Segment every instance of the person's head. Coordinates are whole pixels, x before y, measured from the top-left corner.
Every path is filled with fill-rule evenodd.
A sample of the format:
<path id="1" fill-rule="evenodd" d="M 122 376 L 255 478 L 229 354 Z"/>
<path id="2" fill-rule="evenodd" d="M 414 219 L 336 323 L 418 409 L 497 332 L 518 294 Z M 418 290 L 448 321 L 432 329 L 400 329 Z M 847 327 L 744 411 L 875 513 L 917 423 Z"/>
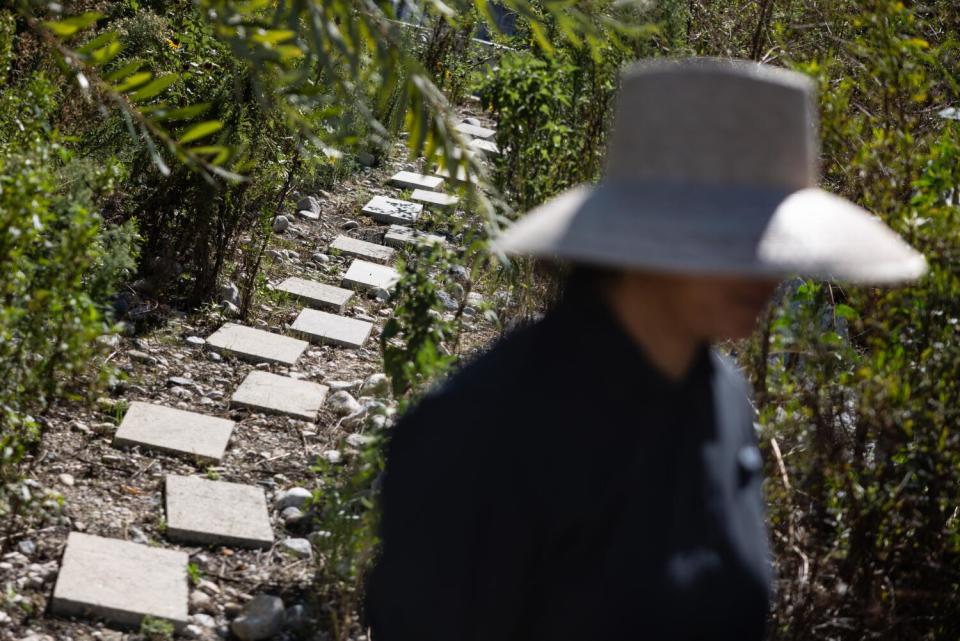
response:
<path id="1" fill-rule="evenodd" d="M 699 342 L 713 342 L 722 340 L 746 338 L 753 330 L 759 317 L 769 302 L 780 281 L 776 279 L 726 275 L 663 273 L 653 271 L 610 269 L 579 265 L 574 267 L 565 282 L 568 297 L 586 293 L 599 294 L 611 301 L 620 312 L 635 317 L 666 319 L 681 333 Z"/>
<path id="2" fill-rule="evenodd" d="M 637 271 L 624 271 L 617 274 L 606 286 L 607 295 L 617 300 L 619 309 L 638 315 L 656 314 L 674 324 L 676 330 L 698 341 L 707 342 L 745 338 L 751 334 L 760 315 L 766 307 L 778 284 L 777 280 L 772 280 L 734 276 L 671 274 Z"/>

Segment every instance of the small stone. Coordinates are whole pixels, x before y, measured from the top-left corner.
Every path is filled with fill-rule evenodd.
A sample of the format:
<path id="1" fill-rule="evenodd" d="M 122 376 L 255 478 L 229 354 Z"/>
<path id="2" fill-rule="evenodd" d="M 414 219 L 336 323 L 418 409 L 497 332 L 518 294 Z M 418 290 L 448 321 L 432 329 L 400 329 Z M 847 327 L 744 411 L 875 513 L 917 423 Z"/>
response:
<path id="1" fill-rule="evenodd" d="M 378 397 L 388 395 L 390 391 L 390 381 L 386 374 L 380 373 L 376 373 L 369 376 L 363 384 L 361 390 L 361 394 L 369 395 Z"/>
<path id="2" fill-rule="evenodd" d="M 451 265 L 448 269 L 448 273 L 456 282 L 465 283 L 470 280 L 470 271 L 461 265 Z"/>
<path id="3" fill-rule="evenodd" d="M 320 201 L 314 196 L 306 196 L 298 201 L 296 206 L 297 210 L 306 211 L 315 214 L 319 214 L 321 210 Z"/>
<path id="4" fill-rule="evenodd" d="M 240 315 L 240 311 L 239 307 L 235 304 L 229 301 L 222 301 L 220 305 L 222 312 L 226 315 L 232 317 L 236 317 Z"/>
<path id="5" fill-rule="evenodd" d="M 204 579 L 200 581 L 197 585 L 197 589 L 201 590 L 212 596 L 220 595 L 221 591 L 217 584 L 209 580 Z"/>
<path id="6" fill-rule="evenodd" d="M 191 610 L 199 612 L 208 612 L 213 606 L 213 602 L 210 596 L 204 592 L 199 590 L 195 590 L 190 593 L 189 602 Z"/>
<path id="7" fill-rule="evenodd" d="M 224 358 L 219 354 L 215 352 L 210 352 L 207 354 L 207 358 L 212 362 L 221 362 Z"/>
<path id="8" fill-rule="evenodd" d="M 190 390 L 183 387 L 174 387 L 170 393 L 179 398 L 185 400 L 192 398 L 193 394 Z"/>
<path id="9" fill-rule="evenodd" d="M 20 553 L 28 557 L 33 555 L 36 551 L 36 544 L 33 540 L 29 539 L 23 539 L 17 543 L 17 548 Z"/>
<path id="10" fill-rule="evenodd" d="M 193 380 L 185 377 L 176 376 L 172 376 L 167 379 L 167 385 L 173 386 L 192 387 L 196 385 Z"/>
<path id="11" fill-rule="evenodd" d="M 59 482 L 64 485 L 69 487 L 73 487 L 75 483 L 75 479 L 71 474 L 67 473 L 63 473 L 58 476 Z"/>
<path id="12" fill-rule="evenodd" d="M 274 260 L 282 262 L 286 257 L 286 255 L 278 250 L 270 249 L 265 252 L 266 256 Z"/>
<path id="13" fill-rule="evenodd" d="M 361 406 L 351 394 L 344 390 L 341 390 L 331 395 L 328 399 L 328 404 L 333 412 L 338 416 L 345 416 L 359 412 L 361 410 Z"/>
<path id="14" fill-rule="evenodd" d="M 312 548 L 310 543 L 307 539 L 301 538 L 288 538 L 281 541 L 280 545 L 281 549 L 298 557 L 303 558 L 310 558 L 312 555 Z"/>
<path id="15" fill-rule="evenodd" d="M 330 464 L 339 464 L 342 460 L 342 453 L 337 450 L 326 450 L 320 456 Z"/>
<path id="16" fill-rule="evenodd" d="M 312 493 L 305 488 L 299 487 L 293 487 L 279 494 L 275 500 L 275 505 L 278 510 L 284 510 L 290 507 L 295 507 L 302 510 L 307 506 L 312 499 Z"/>
<path id="17" fill-rule="evenodd" d="M 189 638 L 197 639 L 201 638 L 204 632 L 200 626 L 192 624 L 188 624 L 184 629 L 184 634 Z"/>
<path id="18" fill-rule="evenodd" d="M 356 448 L 361 448 L 370 443 L 373 439 L 369 436 L 363 434 L 355 433 L 347 436 L 346 443 L 350 446 Z"/>
<path id="19" fill-rule="evenodd" d="M 311 260 L 318 263 L 325 264 L 330 262 L 330 256 L 324 253 L 317 252 L 311 255 Z"/>
<path id="20" fill-rule="evenodd" d="M 309 625 L 310 621 L 307 615 L 306 608 L 301 604 L 296 604 L 286 609 L 284 616 L 284 627 L 294 631 L 303 630 Z"/>
<path id="21" fill-rule="evenodd" d="M 467 124 L 475 126 L 479 126 L 481 125 L 480 121 L 476 118 L 472 117 L 468 117 L 463 119 L 463 122 Z"/>
<path id="22" fill-rule="evenodd" d="M 359 228 L 360 226 L 359 222 L 352 220 L 347 220 L 340 228 L 347 231 Z"/>
<path id="23" fill-rule="evenodd" d="M 156 357 L 142 351 L 136 350 L 129 350 L 127 353 L 131 360 L 149 365 L 155 365 L 158 361 Z"/>
<path id="24" fill-rule="evenodd" d="M 279 215 L 274 219 L 273 223 L 272 228 L 275 233 L 281 233 L 287 230 L 290 226 L 290 222 L 284 215 Z"/>
<path id="25" fill-rule="evenodd" d="M 238 305 L 240 301 L 240 292 L 237 286 L 232 282 L 228 281 L 222 285 L 219 292 L 220 296 L 220 301 L 225 302 L 229 302 L 234 305 Z"/>
<path id="26" fill-rule="evenodd" d="M 280 633 L 283 625 L 285 608 L 282 600 L 278 597 L 258 593 L 243 609 L 241 613 L 231 624 L 231 631 L 242 641 L 261 641 L 272 637 Z"/>
<path id="27" fill-rule="evenodd" d="M 102 335 L 97 338 L 97 342 L 104 346 L 109 348 L 114 349 L 119 346 L 120 342 L 120 336 L 116 334 L 110 334 L 108 335 Z"/>
<path id="28" fill-rule="evenodd" d="M 438 291 L 437 296 L 444 308 L 448 311 L 455 311 L 459 309 L 459 305 L 456 300 L 444 291 Z"/>
<path id="29" fill-rule="evenodd" d="M 189 346 L 194 347 L 201 347 L 205 345 L 206 341 L 204 338 L 196 336 L 188 336 L 185 340 Z"/>
<path id="30" fill-rule="evenodd" d="M 303 512 L 296 507 L 291 506 L 284 509 L 281 513 L 281 517 L 286 525 L 290 526 L 299 523 L 305 516 Z"/>
<path id="31" fill-rule="evenodd" d="M 332 392 L 336 392 L 344 390 L 350 391 L 359 390 L 363 384 L 362 380 L 358 379 L 351 381 L 325 381 L 325 385 L 327 385 Z"/>
<path id="32" fill-rule="evenodd" d="M 196 624 L 204 628 L 211 629 L 216 627 L 216 621 L 213 616 L 205 613 L 195 613 L 189 618 Z"/>

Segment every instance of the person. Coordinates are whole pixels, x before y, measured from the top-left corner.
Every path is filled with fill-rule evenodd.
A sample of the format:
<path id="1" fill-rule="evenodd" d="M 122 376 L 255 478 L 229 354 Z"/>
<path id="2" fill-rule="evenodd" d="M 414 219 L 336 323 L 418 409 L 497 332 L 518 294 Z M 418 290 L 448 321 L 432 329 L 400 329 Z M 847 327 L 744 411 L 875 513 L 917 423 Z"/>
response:
<path id="1" fill-rule="evenodd" d="M 761 460 L 747 386 L 731 362 L 710 345 L 718 340 L 747 337 L 780 280 L 792 274 L 882 285 L 917 278 L 925 271 L 925 259 L 877 219 L 855 205 L 817 188 L 817 144 L 812 84 L 800 74 L 745 61 L 694 59 L 644 62 L 624 72 L 603 178 L 597 186 L 577 186 L 527 214 L 495 241 L 497 251 L 563 261 L 575 267 L 562 300 L 541 321 L 514 332 L 432 392 L 396 426 L 388 452 L 382 495 L 382 549 L 366 587 L 366 615 L 374 641 L 758 640 L 764 637 L 773 580 L 761 491 Z"/>

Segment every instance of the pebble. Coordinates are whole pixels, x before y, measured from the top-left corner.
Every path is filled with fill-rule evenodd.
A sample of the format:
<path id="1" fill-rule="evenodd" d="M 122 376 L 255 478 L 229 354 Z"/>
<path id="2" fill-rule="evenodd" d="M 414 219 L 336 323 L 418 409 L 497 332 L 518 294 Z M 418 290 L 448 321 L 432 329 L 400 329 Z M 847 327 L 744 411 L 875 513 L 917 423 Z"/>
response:
<path id="1" fill-rule="evenodd" d="M 355 398 L 348 391 L 342 390 L 336 392 L 329 397 L 328 402 L 331 410 L 338 416 L 347 416 L 359 412 L 362 408 Z"/>
<path id="2" fill-rule="evenodd" d="M 379 301 L 384 302 L 389 302 L 391 295 L 389 291 L 383 288 L 375 288 L 372 293 L 375 298 Z"/>
<path id="3" fill-rule="evenodd" d="M 314 214 L 319 214 L 321 210 L 319 200 L 313 196 L 307 196 L 298 200 L 296 207 L 299 210 L 303 210 L 308 211 Z"/>
<path id="4" fill-rule="evenodd" d="M 33 555 L 36 551 L 36 544 L 33 540 L 29 539 L 23 539 L 17 543 L 17 548 L 20 553 L 28 557 Z"/>
<path id="5" fill-rule="evenodd" d="M 305 516 L 303 512 L 297 507 L 290 506 L 284 509 L 281 513 L 281 517 L 286 525 L 290 526 L 299 523 Z"/>
<path id="6" fill-rule="evenodd" d="M 137 350 L 131 350 L 126 353 L 132 360 L 149 365 L 154 365 L 158 363 L 158 359 L 150 354 Z"/>
<path id="7" fill-rule="evenodd" d="M 320 456 L 329 463 L 334 464 L 339 464 L 342 460 L 342 453 L 337 450 L 326 450 Z"/>
<path id="8" fill-rule="evenodd" d="M 185 339 L 187 344 L 193 347 L 201 347 L 205 345 L 207 341 L 203 338 L 198 336 L 189 336 Z"/>
<path id="9" fill-rule="evenodd" d="M 352 220 L 348 220 L 340 227 L 344 230 L 347 231 L 359 228 L 360 226 L 359 222 Z"/>
<path id="10" fill-rule="evenodd" d="M 390 391 L 390 379 L 383 373 L 376 373 L 369 376 L 364 382 L 361 388 L 361 393 L 367 395 L 375 396 L 379 397 L 388 395 Z"/>
<path id="11" fill-rule="evenodd" d="M 257 594 L 243 609 L 240 614 L 231 624 L 231 631 L 242 641 L 262 641 L 278 634 L 282 631 L 285 610 L 283 602 L 279 597 L 262 594 Z"/>
<path id="12" fill-rule="evenodd" d="M 240 311 L 239 307 L 235 304 L 229 301 L 221 301 L 221 309 L 225 315 L 236 317 L 240 315 Z"/>
<path id="13" fill-rule="evenodd" d="M 67 473 L 63 473 L 58 476 L 59 482 L 64 485 L 69 487 L 73 487 L 75 483 L 75 479 L 71 474 Z"/>
<path id="14" fill-rule="evenodd" d="M 301 538 L 288 538 L 281 541 L 280 546 L 283 550 L 301 558 L 310 558 L 312 555 L 312 548 L 310 543 L 307 539 Z"/>
<path id="15" fill-rule="evenodd" d="M 481 126 L 481 125 L 480 121 L 476 118 L 472 117 L 466 117 L 468 118 L 464 118 L 463 122 L 470 125 L 477 126 Z"/>
<path id="16" fill-rule="evenodd" d="M 279 494 L 275 500 L 275 505 L 277 509 L 282 511 L 290 507 L 294 507 L 298 509 L 305 509 L 312 499 L 312 494 L 308 489 L 300 487 L 293 487 Z"/>
<path id="17" fill-rule="evenodd" d="M 346 443 L 352 447 L 361 448 L 373 441 L 371 437 L 363 434 L 355 433 L 347 436 Z"/>
<path id="18" fill-rule="evenodd" d="M 447 293 L 443 291 L 438 291 L 437 296 L 444 308 L 449 311 L 456 311 L 459 307 L 459 305 L 455 299 Z"/>
<path id="19" fill-rule="evenodd" d="M 311 259 L 315 262 L 325 264 L 330 262 L 330 256 L 324 253 L 317 252 L 311 255 Z"/>
<path id="20" fill-rule="evenodd" d="M 217 584 L 209 580 L 204 579 L 200 581 L 197 585 L 197 589 L 201 590 L 212 596 L 220 595 L 221 591 Z"/>
<path id="21" fill-rule="evenodd" d="M 228 281 L 222 285 L 219 292 L 221 302 L 228 302 L 234 305 L 238 305 L 240 301 L 240 292 L 238 287 L 232 282 Z"/>
<path id="22" fill-rule="evenodd" d="M 275 233 L 281 233 L 287 230 L 290 226 L 290 222 L 284 215 L 279 215 L 274 219 L 272 227 Z"/>
<path id="23" fill-rule="evenodd" d="M 198 589 L 191 591 L 189 598 L 190 609 L 201 612 L 208 612 L 213 606 L 213 602 L 210 596 L 205 592 Z"/>
<path id="24" fill-rule="evenodd" d="M 456 282 L 465 283 L 470 280 L 470 272 L 464 267 L 460 265 L 451 265 L 448 269 L 448 273 Z"/>
<path id="25" fill-rule="evenodd" d="M 358 390 L 363 385 L 363 381 L 359 379 L 351 381 L 341 381 L 337 380 L 325 381 L 325 385 L 334 393 L 344 390 L 350 391 L 353 390 Z"/>
<path id="26" fill-rule="evenodd" d="M 167 379 L 167 384 L 171 386 L 180 386 L 191 387 L 196 385 L 192 379 L 184 377 L 178 376 L 172 376 Z"/>
<path id="27" fill-rule="evenodd" d="M 208 352 L 207 358 L 211 361 L 214 362 L 220 362 L 223 360 L 221 355 L 219 353 L 213 352 Z"/>

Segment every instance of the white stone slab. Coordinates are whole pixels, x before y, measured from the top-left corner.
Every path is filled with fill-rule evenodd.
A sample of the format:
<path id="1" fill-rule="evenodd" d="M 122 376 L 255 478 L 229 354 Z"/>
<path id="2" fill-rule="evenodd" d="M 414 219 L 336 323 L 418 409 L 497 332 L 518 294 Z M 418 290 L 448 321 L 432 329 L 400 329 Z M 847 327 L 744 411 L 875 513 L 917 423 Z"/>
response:
<path id="1" fill-rule="evenodd" d="M 436 191 L 442 187 L 444 180 L 435 176 L 430 176 L 408 171 L 401 171 L 389 178 L 391 183 L 402 188 L 417 189 L 417 188 Z"/>
<path id="2" fill-rule="evenodd" d="M 470 146 L 488 155 L 495 155 L 500 154 L 500 150 L 497 144 L 490 140 L 476 139 L 470 142 Z"/>
<path id="3" fill-rule="evenodd" d="M 292 325 L 292 329 L 314 342 L 332 344 L 352 348 L 359 348 L 366 342 L 372 330 L 372 323 L 329 313 L 317 310 L 305 309 L 299 315 Z"/>
<path id="4" fill-rule="evenodd" d="M 186 454 L 206 460 L 219 461 L 223 456 L 235 424 L 230 420 L 134 400 L 130 405 L 113 439 L 113 444 L 118 447 L 139 445 L 148 448 L 178 454 Z"/>
<path id="5" fill-rule="evenodd" d="M 470 175 L 468 182 L 467 173 L 464 167 L 458 165 L 456 174 L 453 178 L 454 182 L 463 183 L 469 182 L 473 184 L 477 184 L 479 179 L 474 175 Z M 450 170 L 442 167 L 437 167 L 434 172 L 436 174 L 447 179 L 451 178 Z"/>
<path id="6" fill-rule="evenodd" d="M 465 123 L 461 123 L 457 125 L 456 129 L 458 132 L 474 137 L 472 138 L 487 139 L 491 138 L 496 134 L 496 130 L 491 129 Z"/>
<path id="7" fill-rule="evenodd" d="M 440 192 L 436 192 L 418 189 L 413 191 L 410 199 L 416 201 L 439 207 L 450 207 L 454 206 L 459 202 L 459 198 L 455 196 Z"/>
<path id="8" fill-rule="evenodd" d="M 167 533 L 171 540 L 190 543 L 262 548 L 271 546 L 273 542 L 273 533 L 270 523 L 264 491 L 260 487 L 193 477 L 168 475 L 166 479 L 165 492 Z"/>
<path id="9" fill-rule="evenodd" d="M 320 213 L 308 210 L 299 210 L 295 213 L 301 218 L 314 221 L 318 221 L 320 218 Z"/>
<path id="10" fill-rule="evenodd" d="M 330 249 L 339 251 L 342 255 L 369 260 L 373 262 L 383 263 L 387 263 L 393 260 L 396 252 L 392 248 L 342 235 L 338 235 L 330 245 Z"/>
<path id="11" fill-rule="evenodd" d="M 394 224 L 414 224 L 422 212 L 424 205 L 399 199 L 395 199 L 382 196 L 375 196 L 362 208 L 362 213 L 381 223 Z"/>
<path id="12" fill-rule="evenodd" d="M 55 614 L 66 616 L 92 616 L 123 626 L 138 627 L 145 616 L 168 620 L 180 631 L 188 624 L 188 581 L 187 577 L 188 555 L 184 552 L 147 546 L 126 541 L 70 532 L 53 595 L 52 609 Z"/>
<path id="13" fill-rule="evenodd" d="M 351 290 L 297 277 L 289 277 L 276 287 L 279 291 L 283 291 L 315 308 L 330 309 L 337 312 L 343 312 L 353 294 Z"/>
<path id="14" fill-rule="evenodd" d="M 361 260 L 355 259 L 351 264 L 341 282 L 341 286 L 362 290 L 380 289 L 391 290 L 399 279 L 399 273 L 393 268 Z"/>
<path id="15" fill-rule="evenodd" d="M 304 341 L 266 331 L 231 323 L 226 323 L 207 339 L 207 345 L 216 351 L 254 362 L 273 362 L 292 366 L 309 345 Z"/>
<path id="16" fill-rule="evenodd" d="M 317 383 L 281 376 L 260 370 L 252 370 L 233 394 L 231 398 L 232 404 L 262 412 L 282 414 L 309 421 L 315 421 L 329 389 L 325 386 Z"/>
<path id="17" fill-rule="evenodd" d="M 442 236 L 431 234 L 400 225 L 392 225 L 384 237 L 384 243 L 392 247 L 401 247 L 405 245 L 416 245 L 445 244 L 446 240 Z"/>

